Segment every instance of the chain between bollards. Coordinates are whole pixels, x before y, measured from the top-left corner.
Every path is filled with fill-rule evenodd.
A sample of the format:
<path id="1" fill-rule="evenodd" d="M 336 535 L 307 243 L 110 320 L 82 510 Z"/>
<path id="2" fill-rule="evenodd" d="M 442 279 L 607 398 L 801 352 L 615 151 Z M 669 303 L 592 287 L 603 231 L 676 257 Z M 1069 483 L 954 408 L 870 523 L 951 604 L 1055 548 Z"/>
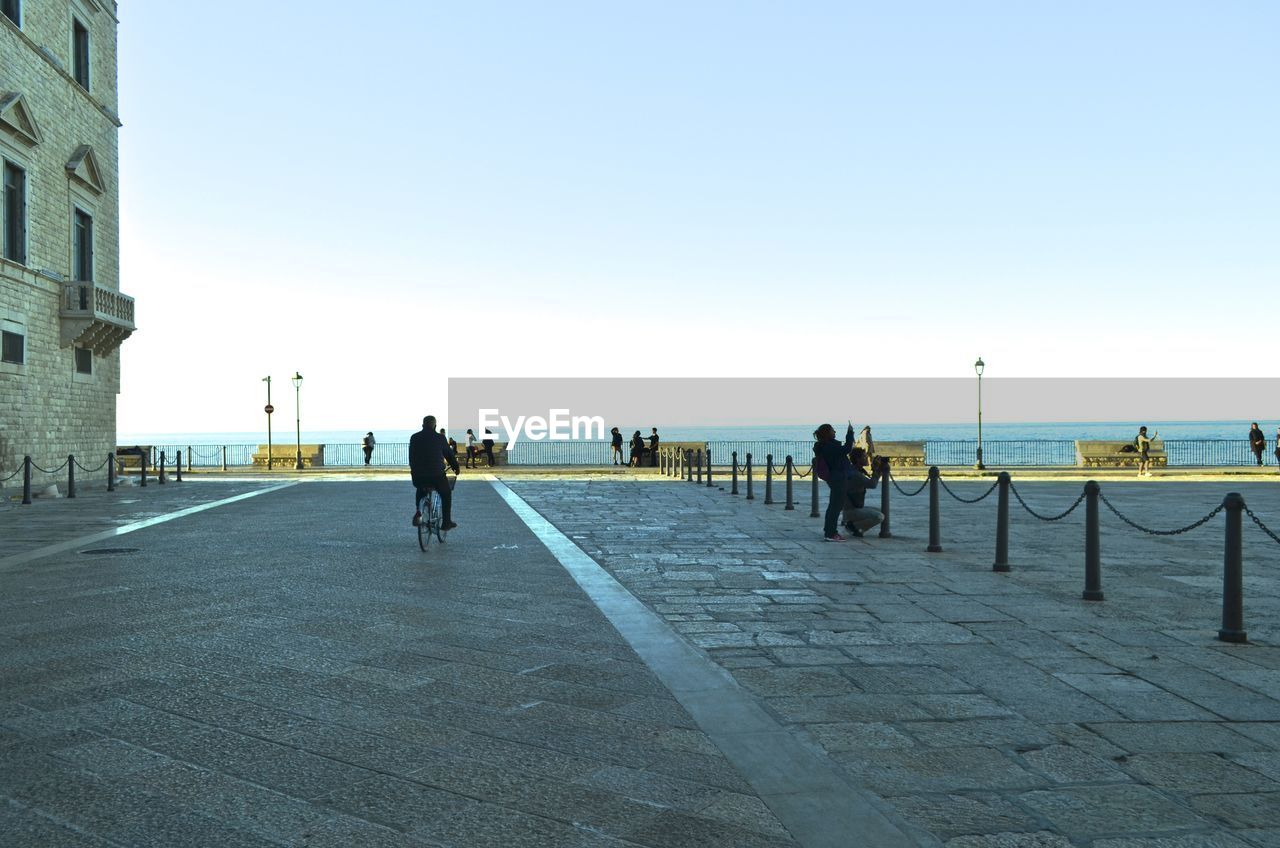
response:
<path id="1" fill-rule="evenodd" d="M 69 454 L 67 459 L 68 477 L 68 490 L 67 499 L 76 498 L 75 465 L 75 459 L 73 454 Z"/>
<path id="2" fill-rule="evenodd" d="M 943 551 L 940 541 L 939 470 L 937 466 L 931 466 L 928 473 L 929 499 L 929 542 L 926 551 L 931 553 Z"/>
<path id="3" fill-rule="evenodd" d="M 789 455 L 785 457 L 785 493 L 786 497 L 785 510 L 795 510 L 793 495 L 793 457 Z"/>
<path id="4" fill-rule="evenodd" d="M 1006 573 L 1010 571 L 1008 559 L 1009 507 L 1009 488 L 1011 481 L 1010 475 L 1002 470 L 998 476 L 996 544 L 995 559 L 992 571 Z"/>
<path id="5" fill-rule="evenodd" d="M 753 485 L 753 459 L 752 455 L 749 451 L 746 455 L 746 500 L 754 500 Z"/>
<path id="6" fill-rule="evenodd" d="M 1084 490 L 1086 518 L 1085 563 L 1085 588 L 1082 594 L 1083 600 L 1094 601 L 1103 601 L 1100 553 L 1099 500 L 1100 486 L 1096 481 L 1090 480 L 1085 483 Z"/>
<path id="7" fill-rule="evenodd" d="M 1238 493 L 1228 493 L 1223 500 L 1226 517 L 1224 556 L 1223 601 L 1222 627 L 1219 632 L 1218 639 L 1225 642 L 1242 643 L 1248 641 L 1243 620 L 1243 564 L 1242 541 L 1242 514 L 1245 508 L 1244 498 Z"/>
<path id="8" fill-rule="evenodd" d="M 772 454 L 766 454 L 766 461 L 765 495 L 764 500 L 765 505 L 771 505 L 774 503 L 772 495 L 772 481 L 773 465 Z"/>
<path id="9" fill-rule="evenodd" d="M 738 468 L 737 453 L 735 450 L 731 455 L 732 464 L 731 479 L 731 495 L 738 495 Z"/>
<path id="10" fill-rule="evenodd" d="M 883 517 L 878 534 L 880 538 L 891 538 L 890 521 L 891 471 L 890 463 L 887 457 L 880 457 L 882 478 L 881 483 L 881 510 Z"/>

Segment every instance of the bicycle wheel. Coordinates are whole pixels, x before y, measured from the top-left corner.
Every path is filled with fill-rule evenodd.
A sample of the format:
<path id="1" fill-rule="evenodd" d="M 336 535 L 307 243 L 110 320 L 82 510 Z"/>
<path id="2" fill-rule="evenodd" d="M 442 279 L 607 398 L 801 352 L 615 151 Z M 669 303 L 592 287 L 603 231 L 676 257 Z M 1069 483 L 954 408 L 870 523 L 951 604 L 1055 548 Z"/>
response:
<path id="1" fill-rule="evenodd" d="M 437 540 L 444 544 L 446 531 L 443 526 L 443 507 L 438 493 L 433 491 L 431 497 L 434 526 Z"/>
<path id="2" fill-rule="evenodd" d="M 432 534 L 431 523 L 431 514 L 433 510 L 433 502 L 434 494 L 431 497 L 423 498 L 420 507 L 421 514 L 417 527 L 419 544 L 422 551 L 426 551 Z"/>

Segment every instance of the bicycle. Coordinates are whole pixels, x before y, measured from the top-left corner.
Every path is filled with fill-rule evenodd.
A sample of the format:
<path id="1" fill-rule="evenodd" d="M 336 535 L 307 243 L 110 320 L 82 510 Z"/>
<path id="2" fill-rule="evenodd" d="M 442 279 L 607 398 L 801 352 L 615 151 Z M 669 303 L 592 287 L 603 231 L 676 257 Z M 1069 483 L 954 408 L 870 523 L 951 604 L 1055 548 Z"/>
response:
<path id="1" fill-rule="evenodd" d="M 426 486 L 419 491 L 416 501 L 416 509 L 420 514 L 417 524 L 417 530 L 418 540 L 421 550 L 426 552 L 433 536 L 440 544 L 445 543 L 445 536 L 447 532 L 443 527 L 442 504 L 438 493 L 433 486 Z M 451 492 L 457 478 L 453 476 L 448 478 Z"/>

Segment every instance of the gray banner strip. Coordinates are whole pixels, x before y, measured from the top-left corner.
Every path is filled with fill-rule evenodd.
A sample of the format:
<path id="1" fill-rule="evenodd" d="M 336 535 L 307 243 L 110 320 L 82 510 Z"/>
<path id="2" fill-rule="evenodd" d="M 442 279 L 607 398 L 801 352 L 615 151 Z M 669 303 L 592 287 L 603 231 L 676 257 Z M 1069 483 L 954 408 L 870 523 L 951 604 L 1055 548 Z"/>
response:
<path id="1" fill-rule="evenodd" d="M 907 825 L 881 799 L 848 783 L 824 756 L 811 749 L 771 718 L 730 674 L 681 637 L 581 549 L 502 482 L 494 479 L 491 485 L 554 556 L 747 781 L 803 848 L 848 848 L 851 844 L 884 848 L 914 848 L 940 845 L 933 837 Z"/>

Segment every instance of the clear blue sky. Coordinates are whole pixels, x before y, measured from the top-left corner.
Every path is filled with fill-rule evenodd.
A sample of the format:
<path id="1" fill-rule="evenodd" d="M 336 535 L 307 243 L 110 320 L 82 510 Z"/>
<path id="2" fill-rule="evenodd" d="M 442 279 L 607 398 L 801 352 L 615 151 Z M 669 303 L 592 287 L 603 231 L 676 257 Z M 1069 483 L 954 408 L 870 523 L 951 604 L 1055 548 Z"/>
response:
<path id="1" fill-rule="evenodd" d="M 1269 2 L 809 2 L 494 3 L 384 2 L 366 5 L 278 0 L 232 14 L 169 0 L 121 0 L 120 38 L 123 289 L 138 299 L 139 332 L 125 345 L 121 430 L 253 430 L 261 427 L 262 376 L 304 372 L 303 428 L 406 428 L 444 403 L 445 376 L 848 375 L 966 376 L 980 354 L 991 376 L 1088 376 L 1135 369 L 1162 376 L 1274 375 L 1280 245 L 1279 3 Z"/>

